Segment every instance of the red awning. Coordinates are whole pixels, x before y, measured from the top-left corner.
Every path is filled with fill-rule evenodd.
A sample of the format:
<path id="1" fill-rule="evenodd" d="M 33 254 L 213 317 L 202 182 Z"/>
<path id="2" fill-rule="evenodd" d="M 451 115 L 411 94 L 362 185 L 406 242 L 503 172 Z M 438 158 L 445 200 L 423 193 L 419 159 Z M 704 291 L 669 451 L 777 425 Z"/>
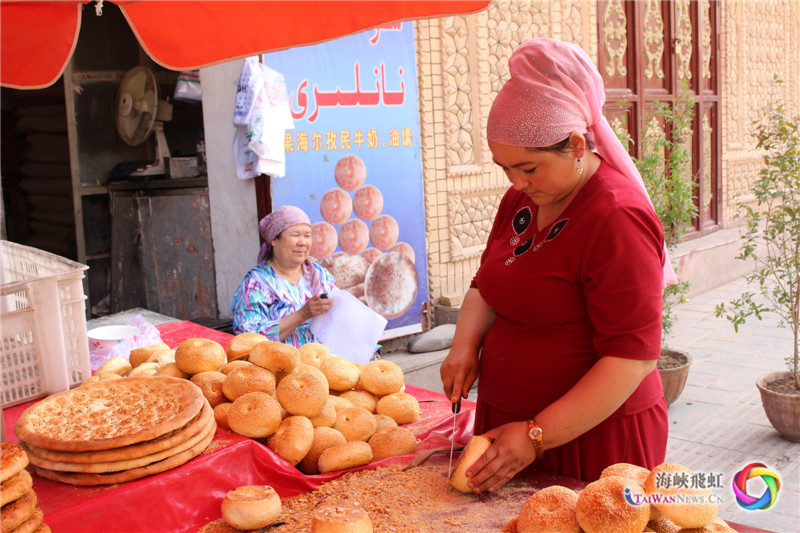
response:
<path id="1" fill-rule="evenodd" d="M 118 0 L 113 3 L 120 7 L 143 49 L 158 63 L 172 70 L 190 70 L 271 51 L 315 43 L 359 32 L 394 22 L 476 12 L 487 7 L 491 0 L 341 0 L 319 1 L 292 0 L 244 1 Z M 9 87 L 30 89 L 48 87 L 61 76 L 75 48 L 80 27 L 83 0 L 0 1 L 0 84 Z"/>

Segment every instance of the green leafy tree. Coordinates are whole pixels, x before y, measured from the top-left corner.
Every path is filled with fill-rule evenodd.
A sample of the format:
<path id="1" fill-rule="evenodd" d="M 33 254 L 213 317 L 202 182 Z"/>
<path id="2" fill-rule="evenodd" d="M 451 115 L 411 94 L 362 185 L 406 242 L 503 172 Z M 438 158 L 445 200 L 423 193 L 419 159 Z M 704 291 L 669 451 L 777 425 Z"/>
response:
<path id="1" fill-rule="evenodd" d="M 776 94 L 771 103 L 766 107 L 762 119 L 753 122 L 757 148 L 762 151 L 762 167 L 751 189 L 755 197 L 755 207 L 741 202 L 737 204 L 746 224 L 739 259 L 755 261 L 756 269 L 745 279 L 756 288 L 763 299 L 756 301 L 756 293 L 747 290 L 739 298 L 716 306 L 716 315 L 730 319 L 736 331 L 751 316 L 761 320 L 763 313 L 772 312 L 780 317 L 779 327 L 789 327 L 793 333 L 793 354 L 785 358 L 796 388 L 800 389 L 800 356 L 798 338 L 800 321 L 800 115 L 790 116 L 780 95 Z M 783 82 L 776 76 L 773 83 L 776 88 Z"/>
<path id="2" fill-rule="evenodd" d="M 694 191 L 697 185 L 692 172 L 691 130 L 694 114 L 695 101 L 684 84 L 673 104 L 653 101 L 653 110 L 645 118 L 642 144 L 639 155 L 633 159 L 641 175 L 654 207 L 664 229 L 666 247 L 672 255 L 697 214 Z M 672 331 L 675 321 L 674 305 L 685 301 L 685 296 L 691 284 L 686 280 L 666 287 L 664 291 L 663 326 L 662 342 L 666 342 L 666 337 Z M 630 145 L 632 140 L 626 131 L 618 134 L 624 145 Z"/>

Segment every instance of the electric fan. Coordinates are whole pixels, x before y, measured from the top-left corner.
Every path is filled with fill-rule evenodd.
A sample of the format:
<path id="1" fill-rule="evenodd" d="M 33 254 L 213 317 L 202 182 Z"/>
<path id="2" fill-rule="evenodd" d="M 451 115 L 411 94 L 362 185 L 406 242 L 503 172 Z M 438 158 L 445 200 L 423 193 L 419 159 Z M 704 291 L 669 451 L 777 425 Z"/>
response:
<path id="1" fill-rule="evenodd" d="M 129 145 L 134 146 L 141 144 L 155 131 L 156 139 L 156 159 L 152 165 L 148 165 L 131 173 L 132 176 L 147 176 L 165 173 L 165 159 L 171 156 L 164 133 L 163 122 L 172 120 L 172 104 L 165 100 L 159 100 L 158 84 L 154 73 L 146 67 L 139 66 L 127 71 L 120 82 L 116 102 L 116 128 L 122 140 Z"/>

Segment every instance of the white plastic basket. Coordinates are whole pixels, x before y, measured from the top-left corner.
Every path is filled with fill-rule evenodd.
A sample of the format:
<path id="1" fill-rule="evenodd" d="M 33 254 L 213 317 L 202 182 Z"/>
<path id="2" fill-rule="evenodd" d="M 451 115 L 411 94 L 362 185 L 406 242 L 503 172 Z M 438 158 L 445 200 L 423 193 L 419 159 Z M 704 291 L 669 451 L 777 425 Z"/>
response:
<path id="1" fill-rule="evenodd" d="M 91 375 L 88 341 L 86 333 L 85 298 L 82 281 L 87 266 L 38 249 L 6 241 L 0 241 L 0 311 L 2 318 L 0 325 L 0 368 L 2 372 L 2 404 L 4 408 L 68 389 L 81 383 Z"/>

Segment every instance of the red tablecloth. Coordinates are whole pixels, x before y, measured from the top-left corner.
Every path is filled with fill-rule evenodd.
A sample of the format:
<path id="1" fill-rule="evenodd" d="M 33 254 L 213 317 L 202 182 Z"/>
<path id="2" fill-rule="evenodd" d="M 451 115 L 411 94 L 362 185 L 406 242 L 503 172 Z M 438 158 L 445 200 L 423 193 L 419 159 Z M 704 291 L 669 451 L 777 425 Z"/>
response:
<path id="1" fill-rule="evenodd" d="M 218 428 L 212 443 L 204 453 L 180 467 L 146 478 L 113 486 L 78 487 L 47 480 L 33 474 L 35 491 L 46 522 L 55 533 L 120 532 L 194 532 L 207 523 L 220 517 L 220 503 L 227 491 L 242 485 L 255 484 L 269 484 L 283 497 L 314 490 L 322 483 L 340 476 L 342 472 L 307 477 L 258 441 Z M 449 401 L 442 395 L 408 385 L 406 391 L 418 399 L 422 412 L 421 419 L 408 427 L 415 432 L 419 441 L 418 452 L 449 445 L 454 425 Z M 216 340 L 224 346 L 232 336 L 185 321 L 160 325 L 162 340 L 173 348 L 186 338 L 200 337 Z M 474 403 L 464 401 L 455 432 L 457 442 L 465 445 L 472 433 Z M 4 410 L 7 438 L 11 442 L 18 441 L 12 429 L 21 413 L 36 401 Z M 374 462 L 365 468 L 409 463 L 415 456 L 407 455 Z"/>
<path id="2" fill-rule="evenodd" d="M 221 516 L 220 504 L 226 492 L 241 485 L 269 484 L 283 497 L 314 490 L 323 483 L 344 474 L 340 472 L 307 477 L 260 442 L 219 428 L 209 448 L 201 455 L 181 466 L 157 475 L 118 485 L 90 487 L 78 487 L 47 480 L 33 474 L 34 486 L 45 521 L 55 533 L 123 532 L 127 533 L 196 532 L 199 528 Z M 473 431 L 474 403 L 464 401 L 454 430 L 450 403 L 444 395 L 407 385 L 406 391 L 418 399 L 422 412 L 421 420 L 408 426 L 418 437 L 418 453 L 448 445 L 453 432 L 457 443 L 466 444 Z M 232 336 L 188 322 L 174 322 L 159 326 L 163 341 L 174 348 L 186 338 L 200 337 L 216 340 L 224 346 Z M 13 426 L 23 411 L 35 402 L 31 402 L 3 411 L 8 441 L 16 442 Z M 583 482 L 541 473 L 541 478 L 531 479 L 532 483 L 559 484 L 573 488 L 583 487 Z M 407 455 L 374 462 L 365 468 L 409 463 L 415 456 Z M 757 533 L 765 530 L 730 524 L 742 533 Z"/>

